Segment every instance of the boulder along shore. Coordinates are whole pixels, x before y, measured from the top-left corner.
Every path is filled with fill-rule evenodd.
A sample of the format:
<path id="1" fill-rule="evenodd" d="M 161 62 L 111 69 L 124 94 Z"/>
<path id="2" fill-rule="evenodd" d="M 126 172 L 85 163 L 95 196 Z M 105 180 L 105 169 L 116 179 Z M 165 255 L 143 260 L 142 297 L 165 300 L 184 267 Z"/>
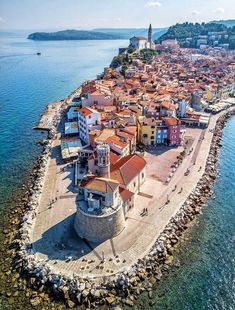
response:
<path id="1" fill-rule="evenodd" d="M 174 247 L 178 242 L 184 231 L 188 228 L 195 217 L 205 205 L 207 200 L 213 193 L 211 188 L 216 178 L 217 172 L 217 163 L 218 153 L 221 146 L 221 141 L 223 130 L 227 120 L 231 115 L 235 115 L 235 108 L 228 110 L 222 115 L 218 119 L 213 133 L 213 137 L 204 173 L 202 177 L 184 203 L 181 208 L 171 220 L 157 239 L 149 252 L 144 258 L 140 259 L 129 269 L 116 275 L 104 278 L 98 283 L 91 279 L 80 278 L 76 276 L 72 277 L 67 277 L 66 275 L 53 273 L 46 261 L 40 261 L 36 260 L 30 241 L 30 236 L 37 212 L 37 207 L 42 189 L 53 138 L 56 133 L 56 127 L 51 128 L 48 134 L 48 139 L 44 141 L 42 154 L 38 158 L 30 177 L 29 184 L 25 185 L 26 191 L 18 206 L 11 210 L 8 224 L 4 232 L 4 243 L 7 259 L 12 261 L 11 266 L 11 270 L 7 270 L 3 265 L 3 272 L 11 274 L 15 284 L 15 291 L 19 290 L 23 290 L 28 287 L 34 290 L 34 294 L 30 296 L 30 301 L 31 305 L 36 307 L 45 302 L 49 302 L 51 295 L 51 300 L 57 300 L 64 301 L 67 306 L 72 308 L 78 305 L 83 305 L 87 308 L 95 308 L 101 305 L 107 305 L 112 308 L 119 304 L 125 304 L 129 306 L 133 306 L 135 300 L 140 293 L 146 290 L 151 298 L 153 285 L 161 278 L 163 272 L 169 269 L 172 259 Z M 10 304 L 14 298 L 10 292 L 7 296 Z"/>

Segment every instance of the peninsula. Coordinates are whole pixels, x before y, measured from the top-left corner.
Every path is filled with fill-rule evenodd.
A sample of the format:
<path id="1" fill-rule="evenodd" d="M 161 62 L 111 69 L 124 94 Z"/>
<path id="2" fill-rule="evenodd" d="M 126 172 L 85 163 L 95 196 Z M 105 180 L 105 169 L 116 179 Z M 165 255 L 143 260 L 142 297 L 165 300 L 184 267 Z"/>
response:
<path id="1" fill-rule="evenodd" d="M 30 278 L 29 283 L 36 289 L 45 290 L 63 298 L 71 309 L 77 304 L 83 304 L 88 308 L 95 308 L 105 304 L 111 307 L 121 302 L 133 307 L 135 298 L 144 290 L 151 292 L 153 286 L 172 262 L 173 248 L 184 231 L 212 193 L 211 186 L 216 176 L 216 160 L 223 128 L 227 118 L 235 112 L 234 83 L 235 54 L 223 48 L 182 49 L 176 40 L 164 39 L 161 44 L 155 44 L 152 39 L 152 28 L 150 24 L 147 37 L 137 36 L 130 38 L 130 47 L 120 49 L 119 61 L 113 66 L 108 67 L 93 80 L 86 81 L 67 98 L 49 105 L 36 128 L 42 130 L 48 130 L 48 139 L 44 141 L 44 151 L 35 170 L 35 182 L 32 186 L 16 244 L 18 249 L 15 261 L 15 269 Z"/>
<path id="2" fill-rule="evenodd" d="M 97 28 L 99 29 L 87 30 L 66 30 L 54 32 L 36 32 L 29 34 L 28 39 L 33 40 L 39 41 L 70 40 L 105 40 L 124 39 L 128 39 L 133 36 L 143 36 L 147 34 L 147 29 L 141 28 Z M 156 28 L 152 30 L 153 32 L 153 40 L 157 39 L 166 32 L 168 28 Z"/>
<path id="3" fill-rule="evenodd" d="M 29 33 L 28 39 L 32 40 L 41 41 L 49 41 L 68 40 L 109 40 L 122 39 L 122 36 L 118 34 L 113 34 L 94 31 L 76 30 L 62 30 L 64 31 L 50 32 L 37 32 L 30 34 Z"/>

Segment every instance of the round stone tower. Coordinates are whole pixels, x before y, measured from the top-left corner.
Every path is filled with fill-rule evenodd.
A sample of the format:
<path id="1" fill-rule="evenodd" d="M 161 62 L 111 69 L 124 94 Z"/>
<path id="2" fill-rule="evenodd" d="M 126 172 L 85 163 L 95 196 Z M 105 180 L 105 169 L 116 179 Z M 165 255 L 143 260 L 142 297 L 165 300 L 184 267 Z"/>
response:
<path id="1" fill-rule="evenodd" d="M 105 143 L 100 143 L 102 144 L 98 144 L 96 150 L 98 158 L 98 170 L 99 176 L 106 178 L 110 178 L 110 149 L 109 145 Z"/>

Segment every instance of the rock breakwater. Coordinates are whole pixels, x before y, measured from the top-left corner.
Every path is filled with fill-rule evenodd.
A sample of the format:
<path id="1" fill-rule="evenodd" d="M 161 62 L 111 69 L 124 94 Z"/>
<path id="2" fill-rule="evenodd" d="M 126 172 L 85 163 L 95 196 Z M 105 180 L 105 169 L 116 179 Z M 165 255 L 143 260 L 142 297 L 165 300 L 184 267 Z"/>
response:
<path id="1" fill-rule="evenodd" d="M 235 109 L 229 110 L 218 119 L 214 130 L 209 154 L 207 160 L 204 174 L 180 209 L 164 229 L 147 255 L 135 263 L 130 269 L 109 278 L 103 279 L 100 284 L 90 279 L 86 279 L 75 276 L 71 277 L 61 274 L 55 274 L 51 268 L 47 261 L 40 261 L 36 259 L 30 240 L 35 218 L 37 214 L 37 208 L 41 193 L 51 148 L 52 140 L 48 139 L 44 147 L 43 153 L 39 158 L 33 172 L 33 183 L 29 189 L 28 198 L 25 202 L 25 212 L 20 222 L 20 227 L 14 239 L 12 235 L 10 247 L 14 249 L 14 256 L 13 267 L 16 272 L 27 280 L 27 284 L 35 290 L 48 296 L 50 294 L 65 301 L 68 306 L 72 308 L 77 304 L 83 304 L 88 308 L 95 308 L 99 305 L 105 304 L 113 307 L 118 304 L 123 303 L 133 307 L 136 298 L 144 291 L 148 291 L 149 296 L 151 299 L 153 286 L 161 277 L 163 272 L 169 269 L 172 262 L 172 256 L 174 247 L 178 242 L 184 231 L 188 228 L 189 224 L 201 210 L 206 203 L 207 198 L 213 194 L 211 188 L 216 178 L 217 170 L 217 162 L 218 152 L 221 146 L 221 139 L 226 121 L 231 114 L 235 114 Z M 35 303 L 40 303 L 41 296 L 35 296 Z M 50 131 L 50 138 L 54 138 L 55 128 Z"/>

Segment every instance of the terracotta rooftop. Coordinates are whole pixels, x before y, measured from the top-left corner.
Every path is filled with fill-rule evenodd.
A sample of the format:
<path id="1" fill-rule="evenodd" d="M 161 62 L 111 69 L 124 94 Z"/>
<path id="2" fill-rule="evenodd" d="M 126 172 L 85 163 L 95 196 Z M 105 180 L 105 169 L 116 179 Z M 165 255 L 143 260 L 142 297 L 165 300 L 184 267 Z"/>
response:
<path id="1" fill-rule="evenodd" d="M 90 109 L 86 107 L 84 107 L 80 109 L 79 112 L 80 114 L 81 112 L 84 116 L 88 116 L 93 113 L 93 110 Z"/>
<path id="2" fill-rule="evenodd" d="M 97 91 L 92 92 L 91 95 L 94 96 L 102 96 L 104 95 L 100 92 L 96 90 Z"/>
<path id="3" fill-rule="evenodd" d="M 168 126 L 173 126 L 178 125 L 180 124 L 180 120 L 178 118 L 172 117 L 165 117 L 162 119 L 166 122 Z"/>
<path id="4" fill-rule="evenodd" d="M 174 110 L 176 109 L 175 105 L 168 101 L 163 101 L 162 103 L 161 101 L 161 106 L 169 110 L 175 111 Z"/>
<path id="5" fill-rule="evenodd" d="M 136 38 L 138 40 L 146 40 L 146 38 L 142 36 L 135 36 L 130 39 L 132 39 Z"/>
<path id="6" fill-rule="evenodd" d="M 127 143 L 123 142 L 116 136 L 112 136 L 108 138 L 107 138 L 105 142 L 112 145 L 112 144 L 121 149 L 124 149 L 127 145 Z"/>
<path id="7" fill-rule="evenodd" d="M 134 194 L 134 193 L 122 187 L 119 187 L 119 192 L 121 197 L 123 201 L 124 202 L 128 201 Z"/>
<path id="8" fill-rule="evenodd" d="M 136 154 L 132 154 L 124 157 L 119 160 L 111 169 L 111 178 L 117 180 L 120 184 L 127 185 L 137 176 L 146 165 L 146 162 L 144 158 Z"/>
<path id="9" fill-rule="evenodd" d="M 86 182 L 83 187 L 87 189 L 104 193 L 112 193 L 119 185 L 117 181 L 109 179 L 94 177 L 92 178 Z"/>

